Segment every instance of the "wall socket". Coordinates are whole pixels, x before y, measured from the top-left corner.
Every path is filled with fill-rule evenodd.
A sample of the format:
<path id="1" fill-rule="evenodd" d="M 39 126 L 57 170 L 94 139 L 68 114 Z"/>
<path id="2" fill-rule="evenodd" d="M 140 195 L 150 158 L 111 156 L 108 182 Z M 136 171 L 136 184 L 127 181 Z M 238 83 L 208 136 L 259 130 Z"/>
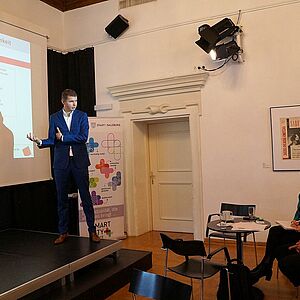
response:
<path id="1" fill-rule="evenodd" d="M 271 168 L 271 164 L 266 162 L 263 162 L 262 165 L 263 168 Z"/>

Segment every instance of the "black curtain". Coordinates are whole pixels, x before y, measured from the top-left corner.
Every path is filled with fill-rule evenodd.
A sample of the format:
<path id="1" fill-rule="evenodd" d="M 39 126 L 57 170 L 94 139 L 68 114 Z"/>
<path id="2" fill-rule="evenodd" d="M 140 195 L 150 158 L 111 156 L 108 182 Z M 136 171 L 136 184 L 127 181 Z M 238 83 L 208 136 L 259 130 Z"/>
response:
<path id="1" fill-rule="evenodd" d="M 66 73 L 64 67 L 65 55 L 56 51 L 48 50 L 47 54 L 48 76 L 48 101 L 49 115 L 61 109 L 62 105 L 60 101 L 61 96 L 61 92 L 65 89 L 65 81 Z"/>
<path id="2" fill-rule="evenodd" d="M 1 206 L 0 213 L 0 229 L 3 229 L 14 226 L 13 225 L 13 202 L 11 199 L 10 190 L 8 187 L 4 187 L 0 189 L 0 208 Z"/>
<path id="3" fill-rule="evenodd" d="M 8 228 L 14 228 L 36 230 L 52 232 L 57 232 L 57 219 L 55 181 L 50 180 L 48 181 L 38 182 L 0 188 L 0 230 Z M 62 105 L 60 100 L 62 91 L 67 88 L 74 89 L 78 95 L 78 109 L 85 111 L 90 116 L 95 116 L 94 106 L 96 102 L 94 62 L 94 48 L 90 48 L 65 54 L 50 50 L 49 49 L 47 54 L 48 74 L 48 101 L 49 115 L 61 109 Z M 78 234 L 78 219 L 77 202 L 70 198 L 70 234 Z M 77 191 L 72 183 L 70 186 L 70 192 Z"/>
<path id="4" fill-rule="evenodd" d="M 94 48 L 89 48 L 64 54 L 49 50 L 48 51 L 48 88 L 49 110 L 50 115 L 51 114 L 62 108 L 61 100 L 61 93 L 64 89 L 69 88 L 75 90 L 78 95 L 78 109 L 84 111 L 90 116 L 96 116 L 94 106 L 96 103 L 95 80 L 94 53 Z"/>

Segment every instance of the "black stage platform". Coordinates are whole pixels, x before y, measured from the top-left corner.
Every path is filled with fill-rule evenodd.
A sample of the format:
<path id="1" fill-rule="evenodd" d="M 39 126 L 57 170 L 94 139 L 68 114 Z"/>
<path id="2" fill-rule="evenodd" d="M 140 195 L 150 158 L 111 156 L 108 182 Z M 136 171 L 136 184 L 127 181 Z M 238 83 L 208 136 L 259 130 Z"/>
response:
<path id="1" fill-rule="evenodd" d="M 20 299 L 103 299 L 101 294 L 106 297 L 120 287 L 128 282 L 129 276 L 129 270 L 132 266 L 147 270 L 152 266 L 151 253 L 142 251 L 126 250 L 120 250 L 122 241 L 108 240 L 102 240 L 99 244 L 90 242 L 88 238 L 74 236 L 70 236 L 64 244 L 54 246 L 53 242 L 57 235 L 48 233 L 20 230 L 5 230 L 0 232 L 0 300 Z M 113 284 L 108 282 L 118 280 Z M 113 255 L 113 259 L 109 258 Z"/>

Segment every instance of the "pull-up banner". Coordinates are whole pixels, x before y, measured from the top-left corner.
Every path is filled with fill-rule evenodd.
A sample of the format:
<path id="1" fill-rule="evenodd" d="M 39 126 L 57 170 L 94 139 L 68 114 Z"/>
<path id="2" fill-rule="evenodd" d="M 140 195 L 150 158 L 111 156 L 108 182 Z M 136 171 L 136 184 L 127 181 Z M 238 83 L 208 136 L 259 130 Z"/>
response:
<path id="1" fill-rule="evenodd" d="M 89 135 L 87 147 L 91 164 L 89 168 L 90 191 L 95 213 L 95 222 L 97 234 L 102 238 L 107 239 L 118 239 L 124 237 L 124 189 L 123 166 L 123 147 L 122 136 L 123 128 L 122 119 L 108 119 L 89 117 Z M 79 200 L 79 223 L 80 235 L 84 236 L 88 236 L 86 221 L 81 202 Z"/>

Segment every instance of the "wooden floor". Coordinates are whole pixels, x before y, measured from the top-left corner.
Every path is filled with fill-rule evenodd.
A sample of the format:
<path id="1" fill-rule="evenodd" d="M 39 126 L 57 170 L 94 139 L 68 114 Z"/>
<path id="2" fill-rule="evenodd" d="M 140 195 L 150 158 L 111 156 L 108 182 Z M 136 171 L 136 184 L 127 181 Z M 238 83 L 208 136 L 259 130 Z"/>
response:
<path id="1" fill-rule="evenodd" d="M 166 253 L 161 248 L 161 242 L 159 232 L 152 231 L 137 237 L 130 237 L 123 241 L 123 248 L 142 250 L 152 251 L 153 255 L 153 266 L 150 272 L 151 272 L 163 275 L 164 254 Z M 274 263 L 273 276 L 270 282 L 262 279 L 255 285 L 265 293 L 265 300 L 283 300 L 292 299 L 296 300 L 297 290 L 280 272 L 277 280 L 276 276 L 277 265 Z M 219 276 L 218 274 L 213 277 L 205 280 L 204 291 L 206 300 L 215 299 L 219 280 Z M 244 244 L 244 262 L 251 270 L 255 265 L 255 257 L 253 244 L 250 242 Z M 131 295 L 128 291 L 128 285 L 127 285 L 108 298 L 108 300 L 128 300 L 132 299 Z M 192 239 L 193 238 L 191 234 L 177 233 L 166 233 L 173 238 Z M 173 273 L 169 271 L 169 276 L 177 280 L 190 284 L 189 280 Z M 194 281 L 194 299 L 199 299 L 200 286 L 197 281 Z M 235 257 L 235 244 L 232 242 L 228 242 L 227 245 L 229 249 L 231 257 Z M 262 245 L 257 246 L 259 261 L 264 252 L 264 246 Z M 212 250 L 217 248 L 223 245 L 223 242 L 219 241 L 212 242 Z M 174 263 L 181 261 L 181 258 L 171 255 L 169 262 Z M 218 255 L 215 259 L 221 262 L 224 261 L 223 255 Z M 137 299 L 147 299 L 142 297 L 141 297 Z M 206 247 L 208 249 L 207 244 Z"/>

